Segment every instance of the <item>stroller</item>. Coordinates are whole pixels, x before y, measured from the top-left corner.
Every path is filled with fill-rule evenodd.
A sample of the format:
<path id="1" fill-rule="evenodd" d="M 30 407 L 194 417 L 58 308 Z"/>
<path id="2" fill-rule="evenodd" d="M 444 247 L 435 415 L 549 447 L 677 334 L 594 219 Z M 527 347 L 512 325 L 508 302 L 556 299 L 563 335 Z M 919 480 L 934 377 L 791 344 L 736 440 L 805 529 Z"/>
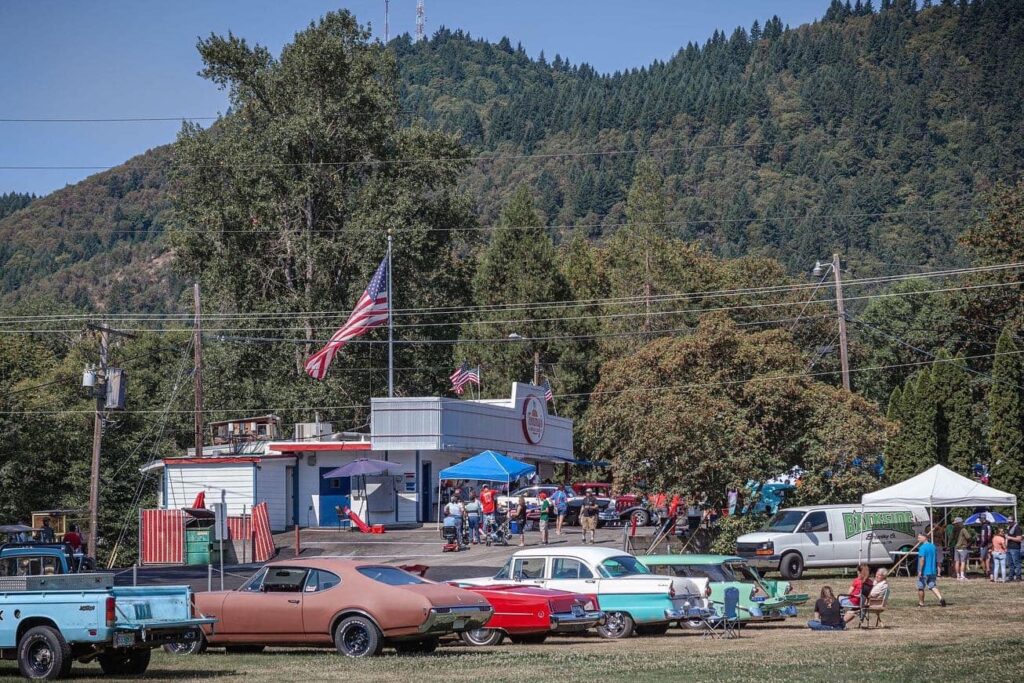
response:
<path id="1" fill-rule="evenodd" d="M 492 516 L 486 516 L 483 532 L 484 539 L 486 546 L 497 545 L 508 546 L 511 535 L 507 514 L 496 510 Z"/>
<path id="2" fill-rule="evenodd" d="M 441 531 L 441 535 L 444 541 L 443 552 L 449 552 L 465 550 L 469 548 L 469 534 L 465 524 L 455 518 L 447 517 L 444 521 Z"/>

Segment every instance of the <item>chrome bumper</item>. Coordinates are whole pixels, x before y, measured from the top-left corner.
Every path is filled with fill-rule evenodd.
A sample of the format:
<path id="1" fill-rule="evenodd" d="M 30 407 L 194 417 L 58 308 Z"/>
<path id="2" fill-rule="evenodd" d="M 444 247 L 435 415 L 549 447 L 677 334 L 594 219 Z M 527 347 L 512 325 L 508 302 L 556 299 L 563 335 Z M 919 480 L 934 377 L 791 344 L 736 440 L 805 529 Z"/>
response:
<path id="1" fill-rule="evenodd" d="M 713 610 L 697 606 L 691 606 L 678 609 L 674 608 L 666 609 L 665 614 L 666 619 L 670 621 L 689 619 L 698 619 L 713 614 Z"/>
<path id="2" fill-rule="evenodd" d="M 551 631 L 560 633 L 585 631 L 586 630 L 605 623 L 605 612 L 599 611 L 586 611 L 579 615 L 571 613 L 556 613 L 550 615 Z"/>
<path id="3" fill-rule="evenodd" d="M 774 569 L 778 569 L 781 560 L 781 556 L 775 555 L 769 556 L 759 555 L 740 555 L 748 566 L 759 568 Z"/>
<path id="4" fill-rule="evenodd" d="M 483 627 L 491 617 L 493 613 L 493 607 L 488 606 L 471 606 L 437 607 L 431 609 L 425 621 L 419 628 L 420 633 L 429 634 L 441 634 L 456 631 L 470 630 Z"/>

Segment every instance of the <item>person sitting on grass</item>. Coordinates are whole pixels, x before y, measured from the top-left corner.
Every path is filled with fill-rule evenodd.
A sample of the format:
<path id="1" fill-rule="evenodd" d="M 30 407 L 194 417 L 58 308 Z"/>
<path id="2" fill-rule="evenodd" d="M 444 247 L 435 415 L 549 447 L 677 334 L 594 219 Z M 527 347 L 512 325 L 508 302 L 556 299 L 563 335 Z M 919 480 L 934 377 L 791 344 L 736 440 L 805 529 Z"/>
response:
<path id="1" fill-rule="evenodd" d="M 835 596 L 830 586 L 825 585 L 821 590 L 819 599 L 815 602 L 815 618 L 807 623 L 810 630 L 825 631 L 845 630 L 845 626 L 839 601 Z"/>
<path id="2" fill-rule="evenodd" d="M 924 607 L 924 597 L 926 587 L 938 598 L 942 607 L 946 606 L 946 602 L 937 588 L 936 584 L 937 572 L 937 556 L 936 547 L 924 533 L 918 535 L 918 578 L 917 582 L 918 594 L 918 607 Z"/>

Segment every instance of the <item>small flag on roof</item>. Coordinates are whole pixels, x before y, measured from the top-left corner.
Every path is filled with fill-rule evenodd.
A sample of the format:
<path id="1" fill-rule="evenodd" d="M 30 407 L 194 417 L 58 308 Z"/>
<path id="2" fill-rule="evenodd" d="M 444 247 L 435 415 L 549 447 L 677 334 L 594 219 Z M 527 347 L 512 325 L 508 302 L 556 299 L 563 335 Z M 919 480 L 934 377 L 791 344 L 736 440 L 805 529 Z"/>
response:
<path id="1" fill-rule="evenodd" d="M 459 395 L 463 393 L 465 385 L 471 383 L 480 386 L 480 367 L 472 368 L 464 361 L 452 374 L 450 378 L 454 392 Z"/>
<path id="2" fill-rule="evenodd" d="M 549 381 L 546 377 L 541 387 L 544 391 L 546 401 L 553 402 L 554 397 L 553 390 Z"/>

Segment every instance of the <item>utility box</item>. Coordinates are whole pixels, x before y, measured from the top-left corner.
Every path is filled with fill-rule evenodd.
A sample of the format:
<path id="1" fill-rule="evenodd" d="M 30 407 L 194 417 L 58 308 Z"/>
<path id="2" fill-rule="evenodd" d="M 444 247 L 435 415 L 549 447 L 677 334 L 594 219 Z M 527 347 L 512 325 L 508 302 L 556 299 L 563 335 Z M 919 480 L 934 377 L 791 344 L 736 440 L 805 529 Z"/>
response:
<path id="1" fill-rule="evenodd" d="M 125 409 L 125 395 L 126 373 L 120 368 L 108 368 L 106 372 L 106 393 L 105 408 L 108 410 L 121 410 Z"/>

